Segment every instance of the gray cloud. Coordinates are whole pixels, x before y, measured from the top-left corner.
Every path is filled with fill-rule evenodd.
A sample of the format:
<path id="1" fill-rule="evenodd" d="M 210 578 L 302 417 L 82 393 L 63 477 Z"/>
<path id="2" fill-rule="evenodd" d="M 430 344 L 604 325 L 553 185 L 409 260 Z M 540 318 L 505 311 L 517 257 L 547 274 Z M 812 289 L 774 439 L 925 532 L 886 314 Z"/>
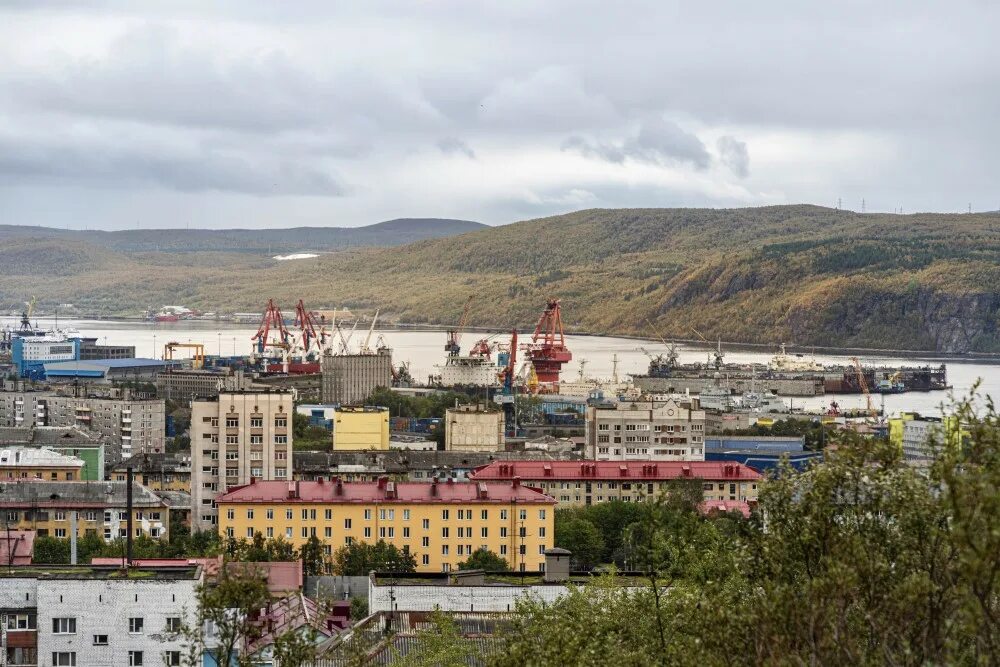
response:
<path id="1" fill-rule="evenodd" d="M 588 157 L 594 157 L 616 163 L 622 163 L 629 159 L 641 162 L 664 165 L 686 163 L 698 169 L 707 169 L 712 160 L 705 146 L 698 137 L 684 130 L 674 122 L 661 118 L 654 117 L 641 122 L 635 135 L 617 143 L 590 142 L 579 136 L 572 136 L 562 144 L 563 150 L 575 150 Z"/>
<path id="2" fill-rule="evenodd" d="M 471 159 L 475 159 L 475 152 L 462 140 L 452 137 L 446 137 L 437 141 L 436 145 L 441 152 L 446 155 L 452 155 L 459 154 Z"/>
<path id="3" fill-rule="evenodd" d="M 749 175 L 749 168 L 750 158 L 746 143 L 738 140 L 730 136 L 723 136 L 718 139 L 717 146 L 721 162 L 732 171 L 732 173 L 741 178 L 747 178 Z"/>

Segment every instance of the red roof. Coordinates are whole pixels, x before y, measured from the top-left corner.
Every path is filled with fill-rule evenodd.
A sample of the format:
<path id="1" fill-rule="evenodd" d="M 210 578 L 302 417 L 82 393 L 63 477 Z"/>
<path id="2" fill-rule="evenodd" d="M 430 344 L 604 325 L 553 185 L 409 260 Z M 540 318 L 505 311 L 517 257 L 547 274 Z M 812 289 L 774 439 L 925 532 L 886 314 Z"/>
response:
<path id="1" fill-rule="evenodd" d="M 240 571 L 244 573 L 255 573 L 259 576 L 266 579 L 268 589 L 272 594 L 301 591 L 304 582 L 303 575 L 303 564 L 301 560 L 295 561 L 255 562 L 229 562 L 224 565 L 228 574 Z"/>
<path id="2" fill-rule="evenodd" d="M 12 530 L 0 530 L 0 565 L 4 566 L 13 565 L 28 565 L 32 564 L 33 544 L 36 534 L 33 530 Z"/>
<path id="3" fill-rule="evenodd" d="M 749 518 L 751 510 L 749 505 L 746 501 L 724 500 L 712 500 L 710 501 L 705 501 L 699 504 L 699 510 L 702 514 L 709 515 L 715 513 L 721 513 L 723 514 L 734 511 L 740 512 L 744 518 Z"/>
<path id="4" fill-rule="evenodd" d="M 529 481 L 558 480 L 597 480 L 662 481 L 688 477 L 715 480 L 752 481 L 762 480 L 762 475 L 754 469 L 738 463 L 722 461 L 521 461 L 498 461 L 476 468 L 470 476 L 474 481 L 507 480 L 517 477 Z"/>
<path id="5" fill-rule="evenodd" d="M 278 481 L 257 481 L 233 489 L 217 498 L 215 503 L 411 503 L 527 503 L 554 504 L 556 500 L 536 489 L 522 485 L 517 481 L 506 483 L 436 482 L 392 482 L 385 479 L 375 482 L 309 481 L 282 482 Z"/>

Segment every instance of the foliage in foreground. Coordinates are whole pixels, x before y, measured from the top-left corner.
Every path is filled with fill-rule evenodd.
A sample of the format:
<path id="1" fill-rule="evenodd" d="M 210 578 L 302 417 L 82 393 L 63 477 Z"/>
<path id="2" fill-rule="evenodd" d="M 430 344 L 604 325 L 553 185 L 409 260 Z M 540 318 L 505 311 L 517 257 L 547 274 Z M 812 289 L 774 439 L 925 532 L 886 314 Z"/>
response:
<path id="1" fill-rule="evenodd" d="M 762 492 L 759 513 L 747 523 L 700 518 L 693 507 L 676 497 L 643 505 L 643 517 L 626 532 L 637 566 L 647 574 L 647 585 L 627 591 L 609 581 L 579 589 L 554 605 L 527 599 L 495 665 L 604 665 L 611 656 L 622 665 L 685 664 L 714 665 L 748 664 L 997 664 L 1000 652 L 1000 421 L 990 400 L 978 416 L 966 401 L 954 407 L 970 435 L 960 447 L 939 447 L 933 464 L 926 472 L 905 464 L 898 450 L 881 441 L 847 440 L 823 463 L 800 475 L 786 474 L 769 483 Z"/>

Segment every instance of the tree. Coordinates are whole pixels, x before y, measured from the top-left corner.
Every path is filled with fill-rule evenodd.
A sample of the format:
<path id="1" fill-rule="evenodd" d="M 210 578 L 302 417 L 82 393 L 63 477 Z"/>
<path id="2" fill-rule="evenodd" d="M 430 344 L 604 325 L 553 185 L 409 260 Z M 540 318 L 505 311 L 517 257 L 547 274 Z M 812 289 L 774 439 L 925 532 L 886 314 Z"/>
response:
<path id="1" fill-rule="evenodd" d="M 457 625 L 450 617 L 439 610 L 431 612 L 428 626 L 418 630 L 411 644 L 410 650 L 404 655 L 397 655 L 392 664 L 408 667 L 422 667 L 430 665 L 437 667 L 465 667 L 469 665 L 482 664 L 483 656 L 477 643 L 463 638 Z"/>
<path id="2" fill-rule="evenodd" d="M 36 563 L 49 564 L 68 564 L 70 561 L 70 546 L 68 540 L 49 536 L 36 537 L 34 541 L 32 561 Z"/>
<path id="3" fill-rule="evenodd" d="M 405 573 L 415 572 L 416 568 L 415 556 L 406 549 L 400 550 L 394 545 L 387 543 L 381 539 L 377 543 L 353 542 L 338 549 L 334 556 L 334 572 L 339 575 L 346 576 L 365 576 L 374 570 Z"/>
<path id="4" fill-rule="evenodd" d="M 304 574 L 311 576 L 323 574 L 327 571 L 327 564 L 322 542 L 315 535 L 311 535 L 306 542 L 299 550 L 299 556 L 303 563 Z"/>
<path id="5" fill-rule="evenodd" d="M 595 526 L 588 520 L 571 514 L 562 518 L 558 511 L 555 529 L 555 546 L 571 551 L 571 560 L 575 566 L 582 568 L 589 568 L 599 564 L 605 549 L 603 538 Z"/>
<path id="6" fill-rule="evenodd" d="M 250 568 L 243 568 L 233 573 L 222 567 L 217 583 L 204 583 L 198 590 L 198 610 L 196 623 L 181 630 L 186 642 L 185 659 L 191 667 L 201 664 L 201 653 L 207 654 L 218 666 L 241 665 L 247 663 L 250 657 L 239 655 L 240 648 L 260 635 L 260 630 L 250 619 L 252 613 L 266 606 L 271 599 L 265 580 Z M 214 629 L 214 635 L 208 638 L 202 633 L 207 621 Z"/>
<path id="7" fill-rule="evenodd" d="M 510 566 L 506 559 L 485 548 L 481 548 L 473 553 L 468 559 L 459 563 L 458 570 L 472 570 L 476 569 L 488 572 L 507 572 L 511 570 Z"/>
<path id="8" fill-rule="evenodd" d="M 352 621 L 357 622 L 365 618 L 369 615 L 369 606 L 366 598 L 358 597 L 352 597 L 350 603 L 350 617 Z"/>
<path id="9" fill-rule="evenodd" d="M 282 667 L 304 667 L 311 664 L 317 658 L 316 639 L 316 631 L 311 626 L 304 629 L 291 630 L 281 634 L 275 640 L 273 650 L 274 663 Z"/>

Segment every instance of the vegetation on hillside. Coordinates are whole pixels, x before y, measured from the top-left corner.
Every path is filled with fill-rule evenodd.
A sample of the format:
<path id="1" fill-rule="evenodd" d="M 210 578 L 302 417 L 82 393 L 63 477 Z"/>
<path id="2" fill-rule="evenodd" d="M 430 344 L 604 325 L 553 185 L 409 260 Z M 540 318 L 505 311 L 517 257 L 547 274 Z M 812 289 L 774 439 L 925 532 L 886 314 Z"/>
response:
<path id="1" fill-rule="evenodd" d="M 589 210 L 391 248 L 355 249 L 287 263 L 244 253 L 126 253 L 90 246 L 93 264 L 46 260 L 52 238 L 18 242 L 18 257 L 41 257 L 37 265 L 18 260 L 0 290 L 0 305 L 16 306 L 35 293 L 49 304 L 69 302 L 107 314 L 135 313 L 171 302 L 213 311 L 258 309 L 270 295 L 287 305 L 302 297 L 310 306 L 338 305 L 357 311 L 380 308 L 383 318 L 434 324 L 456 323 L 468 297 L 473 294 L 469 324 L 503 328 L 532 326 L 548 297 L 561 297 L 567 327 L 598 333 L 649 334 L 648 320 L 667 336 L 691 338 L 695 329 L 707 337 L 732 341 L 955 351 L 1000 351 L 1000 295 L 993 286 L 1000 283 L 1000 215 L 861 214 L 811 206 L 785 206 L 750 209 L 645 209 Z M 44 248 L 32 256 L 31 242 Z"/>

